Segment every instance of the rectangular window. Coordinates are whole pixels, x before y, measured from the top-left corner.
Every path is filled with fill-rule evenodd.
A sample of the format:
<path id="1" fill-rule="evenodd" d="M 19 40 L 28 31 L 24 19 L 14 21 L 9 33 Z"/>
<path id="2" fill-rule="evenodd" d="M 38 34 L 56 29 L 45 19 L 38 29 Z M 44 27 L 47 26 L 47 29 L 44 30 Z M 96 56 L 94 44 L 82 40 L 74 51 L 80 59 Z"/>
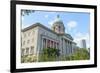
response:
<path id="1" fill-rule="evenodd" d="M 26 55 L 30 54 L 29 53 L 29 48 L 26 48 Z"/>
<path id="2" fill-rule="evenodd" d="M 34 47 L 32 45 L 30 49 L 30 54 L 34 54 Z"/>
<path id="3" fill-rule="evenodd" d="M 27 40 L 27 44 L 29 44 L 30 40 Z"/>
<path id="4" fill-rule="evenodd" d="M 34 42 L 34 38 L 32 38 L 32 44 Z"/>
<path id="5" fill-rule="evenodd" d="M 23 41 L 23 45 L 25 45 L 25 41 Z"/>
<path id="6" fill-rule="evenodd" d="M 24 32 L 24 37 L 25 39 L 26 35 Z"/>
<path id="7" fill-rule="evenodd" d="M 28 36 L 32 35 L 31 34 L 31 32 L 28 32 Z"/>
<path id="8" fill-rule="evenodd" d="M 21 50 L 21 56 L 24 56 L 25 50 L 23 47 Z"/>

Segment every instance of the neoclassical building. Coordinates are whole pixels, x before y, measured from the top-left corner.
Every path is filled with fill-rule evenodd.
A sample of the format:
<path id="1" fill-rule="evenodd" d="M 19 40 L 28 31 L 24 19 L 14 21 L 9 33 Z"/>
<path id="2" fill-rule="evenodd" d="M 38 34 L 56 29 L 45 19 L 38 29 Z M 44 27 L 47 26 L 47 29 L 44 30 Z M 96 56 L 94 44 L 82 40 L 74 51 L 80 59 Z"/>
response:
<path id="1" fill-rule="evenodd" d="M 44 48 L 55 48 L 60 50 L 60 55 L 64 56 L 65 55 L 69 55 L 73 53 L 74 51 L 74 47 L 75 49 L 76 44 L 77 43 L 73 42 L 73 39 L 71 35 L 66 33 L 65 32 L 65 28 L 63 23 L 64 22 L 60 20 L 59 16 L 58 15 L 56 19 L 53 23 L 51 29 L 48 28 L 40 23 L 37 23 L 33 24 L 30 26 L 23 29 L 22 28 L 21 35 L 21 53 L 22 57 L 24 55 L 28 55 L 32 54 L 37 57 L 38 60 L 38 55 L 41 53 Z"/>

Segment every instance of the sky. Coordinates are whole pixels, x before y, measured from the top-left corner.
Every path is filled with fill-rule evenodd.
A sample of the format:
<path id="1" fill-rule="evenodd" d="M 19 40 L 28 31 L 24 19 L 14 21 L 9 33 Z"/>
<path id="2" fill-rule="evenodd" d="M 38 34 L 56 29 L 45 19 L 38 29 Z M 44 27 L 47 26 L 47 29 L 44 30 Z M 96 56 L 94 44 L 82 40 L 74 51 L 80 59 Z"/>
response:
<path id="1" fill-rule="evenodd" d="M 54 12 L 48 11 L 35 11 L 29 14 L 30 15 L 25 15 L 21 17 L 22 19 L 21 21 L 22 25 L 22 29 L 31 25 L 38 22 L 49 28 L 51 28 L 51 27 L 53 23 L 57 17 L 58 14 L 60 19 L 60 21 L 61 19 L 64 24 L 65 28 L 65 32 L 71 35 L 74 39 L 74 40 L 77 44 L 77 46 L 80 46 L 80 40 L 84 39 L 86 40 L 86 44 L 87 48 L 90 47 L 89 42 L 89 36 L 90 38 L 89 34 L 90 20 L 90 14 L 88 13 L 83 12 L 85 13 L 82 12 L 59 12 L 55 11 L 57 12 L 53 11 Z"/>

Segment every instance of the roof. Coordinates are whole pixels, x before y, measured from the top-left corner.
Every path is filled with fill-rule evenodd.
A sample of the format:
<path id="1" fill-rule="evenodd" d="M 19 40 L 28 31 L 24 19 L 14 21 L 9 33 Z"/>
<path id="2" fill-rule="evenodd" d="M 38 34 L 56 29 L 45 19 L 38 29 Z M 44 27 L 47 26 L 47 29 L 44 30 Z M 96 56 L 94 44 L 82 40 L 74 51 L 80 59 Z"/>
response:
<path id="1" fill-rule="evenodd" d="M 21 30 L 23 32 L 24 32 L 33 28 L 38 26 L 43 28 L 55 34 L 57 34 L 57 33 L 43 25 L 39 23 L 36 23 L 32 25 Z"/>
<path id="2" fill-rule="evenodd" d="M 72 40 L 73 40 L 72 36 L 69 34 L 64 34 L 66 37 Z"/>
<path id="3" fill-rule="evenodd" d="M 58 18 L 54 20 L 53 25 L 63 25 L 64 26 L 63 22 L 61 21 L 63 20 L 61 20 Z"/>

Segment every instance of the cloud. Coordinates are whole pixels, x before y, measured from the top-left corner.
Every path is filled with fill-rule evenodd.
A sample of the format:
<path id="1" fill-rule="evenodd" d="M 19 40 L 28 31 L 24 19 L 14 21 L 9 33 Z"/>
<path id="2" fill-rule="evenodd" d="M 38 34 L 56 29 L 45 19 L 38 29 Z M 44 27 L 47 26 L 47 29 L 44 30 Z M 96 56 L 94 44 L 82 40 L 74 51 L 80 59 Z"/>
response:
<path id="1" fill-rule="evenodd" d="M 77 46 L 81 47 L 81 45 L 80 41 L 83 39 L 87 40 L 86 41 L 86 47 L 89 48 L 90 46 L 90 42 L 89 33 L 87 33 L 83 34 L 79 32 L 77 33 L 76 34 L 74 40 L 77 44 Z"/>
<path id="2" fill-rule="evenodd" d="M 75 21 L 69 21 L 67 24 L 68 30 L 70 31 L 72 29 L 77 27 L 77 22 Z"/>
<path id="3" fill-rule="evenodd" d="M 54 21 L 49 21 L 48 23 L 51 27 L 53 25 Z"/>
<path id="4" fill-rule="evenodd" d="M 48 18 L 48 15 L 43 16 L 46 18 Z"/>

